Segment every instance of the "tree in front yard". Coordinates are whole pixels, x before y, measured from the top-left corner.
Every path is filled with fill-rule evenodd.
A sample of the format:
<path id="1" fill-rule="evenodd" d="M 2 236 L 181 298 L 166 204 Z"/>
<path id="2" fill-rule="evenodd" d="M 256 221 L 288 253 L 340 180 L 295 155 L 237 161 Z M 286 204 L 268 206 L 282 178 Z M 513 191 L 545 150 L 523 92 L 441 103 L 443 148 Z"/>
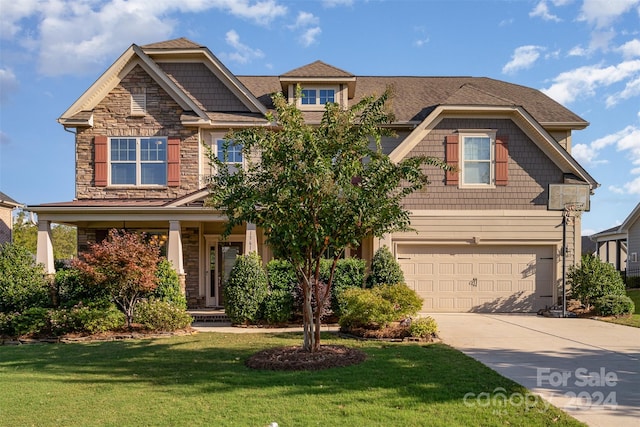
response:
<path id="1" fill-rule="evenodd" d="M 381 137 L 392 134 L 387 125 L 393 121 L 386 105 L 390 95 L 388 91 L 379 97 L 369 96 L 346 110 L 333 103 L 327 103 L 319 126 L 306 124 L 301 111 L 281 94 L 273 95 L 276 116 L 268 115 L 267 119 L 278 126 L 246 129 L 230 133 L 228 143 L 241 147 L 247 164 L 244 169 L 229 168 L 212 153 L 211 160 L 218 168 L 218 174 L 211 177 L 209 204 L 229 217 L 225 234 L 230 234 L 232 228 L 250 222 L 262 228 L 275 257 L 288 260 L 293 266 L 303 294 L 304 349 L 313 352 L 320 348 L 320 327 L 322 307 L 330 296 L 336 265 L 347 247 L 357 248 L 364 238 L 409 229 L 409 213 L 401 204 L 404 197 L 424 187 L 428 182 L 423 166 L 429 165 L 442 169 L 448 169 L 442 160 L 430 157 L 411 157 L 395 163 L 381 151 Z M 328 257 L 333 261 L 329 276 L 324 286 L 321 282 L 321 260 Z"/>
<path id="2" fill-rule="evenodd" d="M 135 306 L 140 298 L 157 287 L 156 269 L 160 261 L 160 244 L 155 238 L 147 239 L 144 234 L 133 233 L 111 229 L 107 238 L 102 243 L 89 244 L 89 250 L 73 261 L 73 265 L 84 273 L 86 277 L 92 281 L 95 286 L 101 286 L 105 287 L 113 300 L 125 313 L 130 328 L 133 319 Z"/>

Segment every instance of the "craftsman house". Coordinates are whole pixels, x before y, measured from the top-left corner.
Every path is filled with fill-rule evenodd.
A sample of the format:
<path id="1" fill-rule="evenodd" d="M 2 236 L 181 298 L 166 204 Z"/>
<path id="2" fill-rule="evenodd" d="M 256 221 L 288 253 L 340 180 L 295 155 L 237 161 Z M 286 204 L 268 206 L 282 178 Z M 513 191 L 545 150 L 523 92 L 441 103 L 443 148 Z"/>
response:
<path id="1" fill-rule="evenodd" d="M 4 193 L 0 191 L 0 245 L 12 241 L 13 219 L 13 211 L 17 208 L 21 207 L 22 205 Z"/>
<path id="2" fill-rule="evenodd" d="M 596 255 L 603 261 L 612 264 L 615 268 L 626 276 L 640 276 L 640 259 L 637 254 L 640 253 L 640 202 L 622 223 L 621 225 L 602 231 L 591 236 L 591 240 L 596 243 Z"/>
<path id="3" fill-rule="evenodd" d="M 370 259 L 377 248 L 387 244 L 401 264 L 408 284 L 424 298 L 426 311 L 533 311 L 555 304 L 560 297 L 564 261 L 570 266 L 580 254 L 580 219 L 562 206 L 588 208 L 588 194 L 599 185 L 571 156 L 572 131 L 586 128 L 587 122 L 537 90 L 488 78 L 454 77 L 357 76 L 320 61 L 274 76 L 236 76 L 207 48 L 184 38 L 142 46 L 132 45 L 58 119 L 63 128 L 75 132 L 76 154 L 76 198 L 70 201 L 29 206 L 39 217 L 38 259 L 50 273 L 54 271 L 50 237 L 51 222 L 78 226 L 78 251 L 104 238 L 110 228 L 137 230 L 167 236 L 166 255 L 182 278 L 190 308 L 220 306 L 221 286 L 237 254 L 258 250 L 264 261 L 272 257 L 261 230 L 250 224 L 238 228 L 224 241 L 221 236 L 226 218 L 203 204 L 207 194 L 202 178 L 214 172 L 206 158 L 207 147 L 218 153 L 227 130 L 268 125 L 264 114 L 272 107 L 270 94 L 281 92 L 300 105 L 308 123 L 318 122 L 325 103 L 334 102 L 347 107 L 364 97 L 392 87 L 396 137 L 383 140 L 383 149 L 394 160 L 416 155 L 437 156 L 458 167 L 458 172 L 446 174 L 437 168 L 430 172 L 431 186 L 405 199 L 415 232 L 397 233 L 378 239 L 370 238 L 349 255 Z M 242 153 L 233 153 L 226 160 L 242 168 Z M 295 100 L 295 85 L 301 85 L 303 97 Z M 580 194 L 582 204 L 575 205 L 575 194 Z"/>

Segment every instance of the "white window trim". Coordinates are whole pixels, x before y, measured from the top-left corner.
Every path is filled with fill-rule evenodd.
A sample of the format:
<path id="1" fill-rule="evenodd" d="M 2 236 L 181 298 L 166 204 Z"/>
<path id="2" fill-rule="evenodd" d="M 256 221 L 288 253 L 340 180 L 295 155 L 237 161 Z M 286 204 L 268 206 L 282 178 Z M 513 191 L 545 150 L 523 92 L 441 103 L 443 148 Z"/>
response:
<path id="1" fill-rule="evenodd" d="M 460 171 L 459 188 L 476 189 L 480 188 L 485 189 L 495 188 L 495 170 L 496 162 L 495 158 L 497 130 L 464 130 L 459 132 L 459 161 L 458 163 Z M 490 177 L 488 184 L 482 183 L 465 183 L 465 163 L 464 150 L 465 138 L 469 137 L 489 137 L 491 146 L 490 149 L 490 157 L 489 161 Z"/>
<path id="2" fill-rule="evenodd" d="M 160 184 L 142 184 L 141 165 L 144 164 L 164 164 L 166 170 L 168 167 L 168 137 L 160 136 L 143 136 L 139 137 L 127 136 L 122 136 L 118 137 L 112 137 L 108 138 L 108 163 L 107 167 L 108 173 L 108 179 L 109 187 L 122 188 L 162 188 L 167 186 L 167 182 Z M 130 161 L 113 161 L 111 157 L 112 149 L 111 151 L 112 139 L 136 139 L 136 158 L 135 162 L 136 166 L 136 183 L 132 184 L 112 184 L 112 165 L 120 163 L 125 164 L 134 163 Z M 164 140 L 165 146 L 165 161 L 141 161 L 141 139 L 160 138 Z M 168 180 L 168 169 L 165 173 L 165 180 Z"/>
<path id="3" fill-rule="evenodd" d="M 326 104 L 320 104 L 320 90 L 334 90 L 334 103 L 339 103 L 340 97 L 340 89 L 339 85 L 303 85 L 302 90 L 316 90 L 316 104 L 302 104 L 302 99 L 300 98 L 296 99 L 297 107 L 301 110 L 310 110 L 319 111 L 324 110 Z"/>
<path id="4" fill-rule="evenodd" d="M 218 141 L 225 141 L 225 135 L 217 132 L 210 133 L 210 138 L 208 148 L 219 160 L 226 164 L 232 165 L 230 164 L 240 165 L 239 168 L 246 169 L 246 157 L 244 153 L 242 153 L 242 162 L 226 162 L 218 157 Z M 215 175 L 218 173 L 217 168 L 213 165 L 209 165 L 209 158 L 207 154 L 207 149 L 204 150 L 203 157 L 204 161 L 203 168 L 204 173 L 203 173 L 205 180 L 207 176 Z"/>

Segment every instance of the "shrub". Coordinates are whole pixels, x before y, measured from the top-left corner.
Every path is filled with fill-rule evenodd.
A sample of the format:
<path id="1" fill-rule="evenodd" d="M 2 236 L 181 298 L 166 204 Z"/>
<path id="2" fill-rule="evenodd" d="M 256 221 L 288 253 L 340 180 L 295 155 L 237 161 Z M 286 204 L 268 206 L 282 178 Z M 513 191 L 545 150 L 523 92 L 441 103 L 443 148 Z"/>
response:
<path id="1" fill-rule="evenodd" d="M 126 316 L 119 310 L 115 304 L 101 302 L 84 306 L 77 306 L 66 310 L 66 317 L 71 328 L 65 333 L 76 332 L 93 334 L 116 330 L 123 328 L 126 323 Z M 62 329 L 62 324 L 58 328 Z"/>
<path id="2" fill-rule="evenodd" d="M 5 312 L 14 311 L 21 312 L 32 307 L 48 306 L 50 301 L 49 296 L 49 286 L 44 277 L 44 269 L 41 265 L 36 264 L 31 253 L 22 246 L 7 243 L 0 246 L 0 311 Z"/>
<path id="3" fill-rule="evenodd" d="M 180 287 L 179 277 L 169 261 L 163 258 L 159 263 L 156 271 L 157 285 L 154 291 L 151 292 L 150 296 L 159 300 L 171 303 L 183 309 L 187 309 L 187 304 L 186 297 L 184 296 Z"/>
<path id="4" fill-rule="evenodd" d="M 336 265 L 331 292 L 332 293 L 331 306 L 335 314 L 339 316 L 342 309 L 339 302 L 338 297 L 344 290 L 353 287 L 362 288 L 364 284 L 366 265 L 364 260 L 353 258 L 339 259 Z M 331 263 L 329 261 L 327 276 L 331 273 L 329 272 Z"/>
<path id="5" fill-rule="evenodd" d="M 371 270 L 367 280 L 367 286 L 369 287 L 381 284 L 391 284 L 404 283 L 404 276 L 400 266 L 387 246 L 383 246 L 377 250 L 372 259 L 371 264 Z"/>
<path id="6" fill-rule="evenodd" d="M 598 298 L 609 295 L 625 295 L 625 287 L 621 276 L 611 264 L 601 261 L 598 257 L 588 254 L 582 257 L 580 266 L 570 266 L 567 278 L 567 282 L 570 287 L 571 297 L 581 301 L 585 306 L 589 307 Z"/>
<path id="7" fill-rule="evenodd" d="M 395 320 L 395 311 L 392 303 L 386 300 L 379 295 L 368 289 L 350 288 L 342 292 L 339 298 L 341 306 L 344 307 L 339 322 L 341 328 L 346 329 L 363 327 L 368 328 L 381 328 L 385 327 L 390 323 Z"/>
<path id="8" fill-rule="evenodd" d="M 150 299 L 141 301 L 136 306 L 134 317 L 134 321 L 141 324 L 147 329 L 155 331 L 174 331 L 178 329 L 186 328 L 191 325 L 193 318 L 188 314 L 184 308 L 179 307 L 172 303 L 165 301 Z"/>
<path id="9" fill-rule="evenodd" d="M 73 268 L 64 268 L 55 272 L 55 285 L 58 295 L 58 302 L 61 307 L 72 307 L 80 303 L 88 304 L 89 303 L 103 301 L 101 302 L 109 301 L 110 297 L 105 287 L 95 285 L 90 278 L 83 274 L 79 269 Z"/>
<path id="10" fill-rule="evenodd" d="M 437 333 L 437 325 L 436 320 L 430 317 L 421 318 L 413 319 L 409 327 L 409 332 L 412 337 L 421 338 L 429 338 L 435 336 Z"/>
<path id="11" fill-rule="evenodd" d="M 383 285 L 379 285 L 372 289 L 372 291 L 377 293 L 384 299 L 389 301 L 393 304 L 396 315 L 396 320 L 411 316 L 415 316 L 420 310 L 422 307 L 423 300 L 418 296 L 416 292 L 404 284 L 400 284 L 392 285 L 387 284 Z"/>
<path id="12" fill-rule="evenodd" d="M 362 327 L 369 328 L 384 328 L 390 323 L 416 314 L 422 306 L 422 300 L 414 291 L 404 284 L 390 285 L 384 284 L 369 289 L 353 288 L 346 289 L 339 297 L 340 303 L 344 308 L 338 324 L 344 328 Z"/>
<path id="13" fill-rule="evenodd" d="M 0 312 L 0 336 L 15 336 L 15 331 L 13 327 L 13 320 L 16 314 L 12 313 L 8 313 Z"/>
<path id="14" fill-rule="evenodd" d="M 267 280 L 267 276 L 262 264 L 260 257 L 257 253 L 253 252 L 247 255 L 238 256 L 234 265 L 231 269 L 229 277 L 223 288 L 224 304 L 226 313 L 233 323 L 241 323 L 254 322 L 260 318 L 260 308 L 268 293 Z"/>
<path id="15" fill-rule="evenodd" d="M 294 308 L 294 296 L 293 294 L 297 281 L 295 273 L 291 264 L 287 261 L 274 259 L 267 263 L 266 269 L 269 289 L 268 294 L 264 300 L 261 310 L 263 317 L 268 323 L 275 324 L 284 323 L 290 320 L 293 314 Z"/>
<path id="16" fill-rule="evenodd" d="M 635 311 L 635 305 L 632 299 L 625 295 L 608 295 L 599 298 L 594 301 L 594 307 L 597 313 L 603 316 L 616 316 L 630 314 Z"/>
<path id="17" fill-rule="evenodd" d="M 79 269 L 97 285 L 105 287 L 111 298 L 123 311 L 127 318 L 128 326 L 131 326 L 135 306 L 139 299 L 155 289 L 157 280 L 155 274 L 160 258 L 160 244 L 158 240 L 153 238 L 149 239 L 145 234 L 111 229 L 107 239 L 101 242 L 89 245 L 89 250 L 73 261 L 73 266 Z"/>
<path id="18" fill-rule="evenodd" d="M 49 309 L 40 307 L 32 307 L 14 317 L 12 323 L 15 334 L 20 336 L 25 335 L 46 335 L 51 334 L 51 330 Z"/>

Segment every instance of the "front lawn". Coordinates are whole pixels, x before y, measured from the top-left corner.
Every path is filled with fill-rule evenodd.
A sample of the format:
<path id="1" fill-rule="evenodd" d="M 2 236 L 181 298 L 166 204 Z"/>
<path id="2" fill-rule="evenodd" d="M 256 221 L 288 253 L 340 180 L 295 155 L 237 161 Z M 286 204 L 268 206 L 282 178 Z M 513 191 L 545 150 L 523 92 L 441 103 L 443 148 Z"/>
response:
<path id="1" fill-rule="evenodd" d="M 635 307 L 635 312 L 630 316 L 618 317 L 620 318 L 602 319 L 609 322 L 618 324 L 640 328 L 640 289 L 627 289 L 626 294 L 634 301 Z"/>
<path id="2" fill-rule="evenodd" d="M 257 371 L 245 367 L 244 360 L 257 351 L 269 347 L 301 344 L 301 334 L 241 334 L 201 333 L 196 335 L 157 339 L 69 344 L 42 344 L 0 347 L 0 425 L 73 426 L 110 425 L 266 426 L 275 421 L 281 426 L 322 426 L 525 425 L 583 425 L 558 409 L 531 397 L 527 390 L 459 352 L 443 344 L 425 345 L 354 341 L 325 334 L 323 343 L 358 347 L 367 353 L 368 359 L 363 364 L 320 371 L 291 372 Z"/>

